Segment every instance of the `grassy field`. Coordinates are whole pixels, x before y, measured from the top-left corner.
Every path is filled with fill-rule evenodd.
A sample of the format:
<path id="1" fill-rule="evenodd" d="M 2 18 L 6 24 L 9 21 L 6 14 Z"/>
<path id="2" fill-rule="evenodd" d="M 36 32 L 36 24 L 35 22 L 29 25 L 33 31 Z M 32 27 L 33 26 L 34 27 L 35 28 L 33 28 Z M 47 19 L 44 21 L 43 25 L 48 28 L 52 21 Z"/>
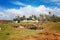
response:
<path id="1" fill-rule="evenodd" d="M 6 22 L 4 23 L 0 23 L 0 28 L 2 28 L 2 30 L 0 30 L 0 40 L 25 40 L 22 38 L 11 38 L 10 36 L 18 35 L 22 35 L 33 34 L 40 32 L 40 31 L 27 29 L 22 28 L 24 29 L 19 28 L 15 28 L 12 26 L 19 24 L 35 24 L 33 23 L 25 22 L 21 23 L 23 22 L 19 23 L 15 23 L 9 22 L 8 23 Z M 46 29 L 48 28 L 48 30 L 55 31 L 60 31 L 60 23 L 56 22 L 58 23 L 48 22 L 50 23 L 43 23 L 43 26 L 46 26 Z M 43 31 L 42 30 L 42 32 L 43 32 Z M 45 30 L 45 31 L 46 31 L 46 30 Z"/>
<path id="2" fill-rule="evenodd" d="M 0 28 L 1 26 L 2 30 L 0 30 L 0 40 L 9 40 L 9 39 L 9 35 L 13 35 L 17 34 L 22 35 L 35 33 L 36 31 L 37 30 L 32 30 L 24 29 L 16 28 L 16 30 L 13 26 L 17 24 L 15 23 L 0 23 Z M 10 39 L 11 40 L 18 40 L 16 39 Z M 26 24 L 25 22 L 24 24 Z M 20 39 L 19 38 L 19 40 L 20 40 Z"/>

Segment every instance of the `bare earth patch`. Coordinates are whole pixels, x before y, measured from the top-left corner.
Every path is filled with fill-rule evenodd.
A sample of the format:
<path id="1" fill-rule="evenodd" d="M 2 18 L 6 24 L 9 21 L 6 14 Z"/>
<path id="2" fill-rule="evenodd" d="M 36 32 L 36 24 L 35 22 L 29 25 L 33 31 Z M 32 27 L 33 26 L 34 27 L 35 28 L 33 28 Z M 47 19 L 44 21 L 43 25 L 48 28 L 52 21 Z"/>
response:
<path id="1" fill-rule="evenodd" d="M 10 38 L 20 38 L 24 40 L 60 40 L 60 33 L 53 33 L 43 32 L 45 33 L 42 33 L 38 34 L 40 33 L 34 34 L 22 35 L 10 35 Z"/>

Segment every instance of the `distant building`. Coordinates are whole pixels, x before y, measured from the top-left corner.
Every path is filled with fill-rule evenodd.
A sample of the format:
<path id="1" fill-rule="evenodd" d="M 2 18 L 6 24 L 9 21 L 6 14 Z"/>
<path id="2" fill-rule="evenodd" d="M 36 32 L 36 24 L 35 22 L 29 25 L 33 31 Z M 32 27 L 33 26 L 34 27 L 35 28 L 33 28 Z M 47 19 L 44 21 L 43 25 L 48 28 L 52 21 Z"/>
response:
<path id="1" fill-rule="evenodd" d="M 24 21 L 20 21 L 23 22 L 38 22 L 38 20 L 22 20 Z"/>

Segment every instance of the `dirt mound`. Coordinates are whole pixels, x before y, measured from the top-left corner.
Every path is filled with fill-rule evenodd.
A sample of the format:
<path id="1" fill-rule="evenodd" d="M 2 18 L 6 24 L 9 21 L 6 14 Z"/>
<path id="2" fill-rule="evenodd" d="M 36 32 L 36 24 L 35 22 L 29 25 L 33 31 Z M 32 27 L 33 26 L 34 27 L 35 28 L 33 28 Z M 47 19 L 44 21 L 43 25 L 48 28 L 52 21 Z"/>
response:
<path id="1" fill-rule="evenodd" d="M 40 25 L 44 24 L 41 22 L 35 22 L 32 24 L 19 24 L 14 26 L 14 28 L 19 28 L 21 26 L 27 29 L 42 29 L 44 28 Z"/>

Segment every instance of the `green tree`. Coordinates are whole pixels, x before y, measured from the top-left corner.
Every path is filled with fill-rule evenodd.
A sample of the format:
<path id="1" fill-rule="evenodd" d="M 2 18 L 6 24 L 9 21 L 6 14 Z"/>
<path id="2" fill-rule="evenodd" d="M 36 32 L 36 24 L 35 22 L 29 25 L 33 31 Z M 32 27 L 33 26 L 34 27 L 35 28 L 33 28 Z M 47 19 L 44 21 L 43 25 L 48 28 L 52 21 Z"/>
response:
<path id="1" fill-rule="evenodd" d="M 27 17 L 23 16 L 23 20 L 27 19 L 25 18 Z"/>
<path id="2" fill-rule="evenodd" d="M 41 13 L 40 15 L 40 21 L 43 21 L 44 19 L 44 17 Z"/>
<path id="3" fill-rule="evenodd" d="M 21 17 L 17 16 L 12 20 L 17 21 L 18 21 L 19 24 L 20 22 L 20 18 Z"/>
<path id="4" fill-rule="evenodd" d="M 32 19 L 37 20 L 37 17 L 34 15 L 32 15 Z"/>

